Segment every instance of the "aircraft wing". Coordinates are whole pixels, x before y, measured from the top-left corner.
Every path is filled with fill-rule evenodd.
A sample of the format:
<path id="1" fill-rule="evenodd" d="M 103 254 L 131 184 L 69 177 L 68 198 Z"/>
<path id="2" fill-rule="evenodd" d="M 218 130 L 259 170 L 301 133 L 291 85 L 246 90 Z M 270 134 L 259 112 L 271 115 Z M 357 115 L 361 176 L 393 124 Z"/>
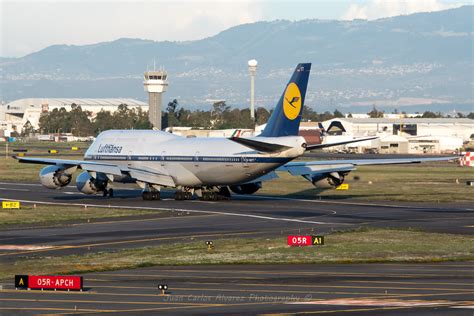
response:
<path id="1" fill-rule="evenodd" d="M 154 184 L 168 186 L 174 186 L 175 184 L 174 179 L 169 174 L 165 174 L 154 169 L 146 168 L 132 168 L 127 166 L 123 166 L 115 164 L 78 160 L 56 159 L 43 158 L 23 157 L 14 157 L 21 163 L 26 163 L 63 166 L 67 168 L 75 166 L 86 171 L 92 172 L 103 173 L 107 175 L 125 176 L 129 176 L 139 181 Z"/>
<path id="2" fill-rule="evenodd" d="M 355 170 L 356 166 L 365 165 L 377 165 L 400 164 L 406 164 L 427 162 L 440 161 L 446 161 L 461 158 L 458 156 L 452 156 L 448 157 L 440 157 L 418 158 L 405 158 L 383 159 L 358 159 L 338 160 L 312 161 L 290 162 L 278 168 L 276 171 L 287 171 L 293 175 L 306 175 L 326 173 L 337 172 L 349 172 Z"/>

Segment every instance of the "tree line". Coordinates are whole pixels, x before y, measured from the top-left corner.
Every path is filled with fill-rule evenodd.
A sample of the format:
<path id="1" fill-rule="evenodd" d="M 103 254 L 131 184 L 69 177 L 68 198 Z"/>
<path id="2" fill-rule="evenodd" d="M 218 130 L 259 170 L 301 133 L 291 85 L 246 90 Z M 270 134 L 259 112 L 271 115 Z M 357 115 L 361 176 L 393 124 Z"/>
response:
<path id="1" fill-rule="evenodd" d="M 75 136 L 96 136 L 102 131 L 113 129 L 148 129 L 152 127 L 148 119 L 148 112 L 137 108 L 130 108 L 125 104 L 120 104 L 115 112 L 101 110 L 94 118 L 90 111 L 85 111 L 78 105 L 72 104 L 70 112 L 63 108 L 53 110 L 49 112 L 42 113 L 39 122 L 39 130 L 35 131 L 28 121 L 21 134 L 25 136 L 37 132 L 45 134 L 54 133 L 71 133 Z M 190 110 L 180 106 L 179 102 L 175 99 L 168 103 L 162 117 L 162 128 L 184 126 L 196 128 L 214 129 L 251 128 L 266 123 L 272 112 L 262 107 L 257 108 L 255 114 L 255 121 L 251 121 L 249 108 L 241 109 L 231 107 L 224 101 L 215 102 L 210 110 Z M 333 112 L 326 111 L 320 114 L 309 107 L 303 106 L 302 121 L 320 122 L 334 118 L 341 118 L 345 115 L 337 109 Z M 439 113 L 426 111 L 419 117 L 428 118 L 446 117 Z M 384 112 L 374 108 L 367 114 L 371 117 L 383 117 Z M 470 113 L 466 116 L 459 112 L 458 117 L 465 117 L 474 119 L 474 113 Z M 353 117 L 349 112 L 348 117 Z"/>
<path id="2" fill-rule="evenodd" d="M 92 112 L 83 110 L 80 106 L 72 103 L 70 112 L 63 108 L 58 109 L 56 108 L 49 112 L 42 113 L 39 120 L 39 132 L 43 134 L 56 133 L 71 133 L 75 136 L 87 136 L 96 135 L 105 130 L 114 129 L 147 129 L 151 128 L 148 118 L 148 112 L 144 111 L 139 108 L 130 108 L 125 104 L 120 104 L 115 112 L 106 111 L 102 110 L 93 118 Z"/>

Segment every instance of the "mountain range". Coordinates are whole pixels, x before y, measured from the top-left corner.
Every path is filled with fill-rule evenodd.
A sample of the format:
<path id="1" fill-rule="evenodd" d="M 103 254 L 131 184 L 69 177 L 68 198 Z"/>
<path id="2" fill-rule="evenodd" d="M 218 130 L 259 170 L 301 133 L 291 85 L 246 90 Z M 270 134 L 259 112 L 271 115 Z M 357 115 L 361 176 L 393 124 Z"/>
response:
<path id="1" fill-rule="evenodd" d="M 226 100 L 228 104 L 240 107 L 248 106 L 249 84 L 247 61 L 254 58 L 259 62 L 256 81 L 256 102 L 258 106 L 273 107 L 297 62 L 312 62 L 313 66 L 306 103 L 318 111 L 338 109 L 355 112 L 365 111 L 374 105 L 385 110 L 411 111 L 424 109 L 446 111 L 454 109 L 461 111 L 474 111 L 473 100 L 473 35 L 474 6 L 464 6 L 456 9 L 387 18 L 372 21 L 360 20 L 349 21 L 317 20 L 259 22 L 232 27 L 214 36 L 195 41 L 175 42 L 124 38 L 113 41 L 81 46 L 71 45 L 54 45 L 20 58 L 0 58 L 1 84 L 0 99 L 4 101 L 30 97 L 124 97 L 146 100 L 147 96 L 143 90 L 143 72 L 154 67 L 167 69 L 170 85 L 164 97 L 165 102 L 175 98 L 186 108 L 207 107 L 215 100 Z"/>

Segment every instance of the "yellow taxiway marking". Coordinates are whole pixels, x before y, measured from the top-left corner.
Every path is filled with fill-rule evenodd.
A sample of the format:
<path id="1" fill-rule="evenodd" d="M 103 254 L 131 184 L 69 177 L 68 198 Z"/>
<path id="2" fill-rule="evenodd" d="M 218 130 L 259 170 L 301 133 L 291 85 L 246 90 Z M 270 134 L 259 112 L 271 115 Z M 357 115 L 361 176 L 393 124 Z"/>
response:
<path id="1" fill-rule="evenodd" d="M 191 306 L 183 306 L 171 307 L 149 308 L 132 309 L 126 310 L 115 310 L 110 312 L 115 313 L 119 313 L 123 312 L 126 313 L 130 313 L 144 311 L 151 311 L 158 310 L 156 311 L 171 309 L 192 309 L 213 308 L 222 308 L 236 306 L 241 306 L 245 305 L 246 306 L 263 305 L 270 304 L 267 302 L 256 302 L 248 303 L 242 302 L 244 303 L 234 303 L 215 306 L 217 305 L 213 305 L 205 306 L 207 305 Z M 96 313 L 94 312 L 87 312 L 83 313 L 80 314 L 83 314 Z M 68 313 L 66 314 L 62 314 L 64 315 L 77 314 L 75 313 Z M 109 311 L 103 311 L 99 313 L 109 313 Z M 51 314 L 51 316 L 56 315 L 58 314 Z"/>
<path id="2" fill-rule="evenodd" d="M 364 275 L 377 276 L 383 275 L 394 276 L 406 276 L 407 273 L 400 274 L 392 273 L 383 273 L 361 272 L 348 272 L 318 271 L 303 271 L 269 270 L 248 270 L 226 269 L 222 270 L 216 269 L 211 270 L 217 273 L 233 273 L 256 274 L 272 274 L 305 275 L 316 275 L 320 274 L 329 275 L 333 274 L 336 275 L 352 275 L 356 276 L 359 275 L 366 276 Z M 147 271 L 154 271 L 161 272 L 165 271 L 178 273 L 179 272 L 183 272 L 200 273 L 198 272 L 208 273 L 208 270 L 199 270 L 181 269 L 178 267 L 175 269 L 147 269 Z M 420 273 L 414 272 L 416 273 L 409 274 L 409 276 L 439 276 L 439 274 L 434 274 Z M 474 272 L 474 261 L 473 264 L 473 269 L 469 270 L 462 270 L 465 272 Z M 411 271 L 401 270 L 402 271 L 410 272 Z M 457 268 L 454 272 L 458 272 Z M 443 270 L 445 272 L 447 271 Z"/>
<path id="3" fill-rule="evenodd" d="M 380 273 L 360 272 L 342 272 L 320 271 L 279 271 L 257 270 L 229 270 L 227 271 L 218 271 L 215 273 L 228 273 L 233 274 L 238 273 L 242 274 L 277 275 L 296 275 L 309 276 L 313 275 L 315 276 L 319 275 L 330 276 L 361 276 L 384 277 L 411 278 L 423 276 L 430 277 L 430 276 L 439 277 L 439 274 L 430 274 L 414 272 L 411 274 L 403 273 L 405 274 Z M 164 269 L 160 270 L 154 269 L 147 269 L 147 271 L 167 272 L 176 273 L 186 272 L 193 273 L 208 273 L 208 270 L 198 270 L 200 269 L 193 270 L 171 269 Z M 443 274 L 444 277 L 448 277 L 452 275 L 447 274 Z M 474 271 L 474 270 L 467 270 L 467 272 Z M 458 270 L 454 271 L 458 273 Z"/>
<path id="4" fill-rule="evenodd" d="M 313 291 L 297 291 L 307 294 L 326 294 L 351 295 L 360 299 L 359 295 L 370 295 L 362 297 L 368 299 L 385 297 L 390 299 L 397 298 L 429 297 L 442 296 L 449 296 L 458 295 L 473 294 L 474 291 L 450 293 L 426 293 L 422 294 L 412 293 L 385 293 L 351 292 L 327 291 Z M 64 294 L 68 295 L 79 294 L 91 295 L 91 297 L 103 295 L 106 296 L 128 296 L 163 297 L 159 293 L 153 294 L 136 294 L 120 293 L 98 292 L 77 292 L 55 291 L 28 291 L 6 290 L 2 290 L 1 292 L 21 294 L 38 294 L 47 295 L 51 294 L 58 295 Z M 272 293 L 272 290 L 261 290 L 257 291 L 247 290 L 219 289 L 196 288 L 195 290 L 202 291 L 224 291 L 247 292 L 255 292 Z M 232 295 L 232 298 L 246 300 L 250 297 Z M 218 298 L 220 295 L 205 295 L 206 298 Z M 296 292 L 289 290 L 284 292 L 290 294 Z M 162 304 L 173 304 L 173 302 L 162 302 Z M 172 288 L 178 290 L 186 290 L 185 288 Z M 165 296 L 172 298 L 174 295 L 169 294 Z M 195 304 L 194 302 L 182 303 L 185 304 Z M 125 288 L 140 288 L 138 287 L 122 287 Z M 114 286 L 107 286 L 107 288 L 114 288 Z M 178 297 L 183 294 L 174 294 Z M 115 288 L 123 288 L 118 286 Z M 187 290 L 193 290 L 192 288 Z"/>
<path id="5" fill-rule="evenodd" d="M 59 290 L 61 291 L 47 290 L 44 291 L 40 290 L 26 290 L 6 289 L 2 289 L 1 288 L 0 293 L 15 293 L 20 295 L 23 294 L 43 294 L 64 295 L 88 295 L 97 294 L 97 292 L 95 291 L 90 290 L 86 291 L 69 291 Z"/>
<path id="6" fill-rule="evenodd" d="M 99 303 L 104 304 L 114 304 L 137 305 L 182 305 L 187 306 L 191 305 L 202 306 L 200 305 L 207 306 L 223 306 L 223 304 L 208 304 L 192 302 L 187 303 L 179 302 L 170 302 L 148 301 L 122 301 L 100 300 L 83 300 L 61 299 L 34 299 L 12 298 L 0 298 L 0 301 L 25 302 L 51 302 L 58 303 L 56 302 L 83 303 L 90 303 L 95 304 Z M 156 296 L 159 297 L 158 293 Z"/>
<path id="7" fill-rule="evenodd" d="M 114 314 L 123 313 L 130 313 L 159 311 L 180 309 L 195 309 L 209 307 L 214 307 L 212 306 L 195 305 L 191 306 L 183 306 L 169 307 L 147 308 L 130 309 L 118 310 L 102 310 L 86 312 L 81 312 L 80 314 L 112 313 Z M 61 313 L 61 315 L 73 315 L 78 313 L 76 312 L 73 312 L 69 313 Z M 57 314 L 43 314 L 43 316 L 57 316 Z"/>
<path id="8" fill-rule="evenodd" d="M 94 273 L 94 276 L 108 276 L 115 277 L 113 276 L 120 277 L 142 277 L 148 279 L 151 277 L 165 277 L 169 279 L 175 278 L 179 278 L 183 277 L 178 275 L 172 277 L 168 274 L 156 275 L 144 275 L 122 274 L 108 274 Z M 229 276 L 185 276 L 186 278 L 203 279 L 240 279 L 257 280 L 261 280 L 264 278 L 256 277 L 251 277 Z M 110 279 L 106 280 L 100 281 L 103 282 L 110 282 Z"/>
<path id="9" fill-rule="evenodd" d="M 191 238 L 212 237 L 227 235 L 230 233 L 226 232 L 224 233 L 205 234 L 199 235 L 176 236 L 162 237 L 150 238 L 140 239 L 126 240 L 107 242 L 95 243 L 89 244 L 73 245 L 53 246 L 52 248 L 36 250 L 4 253 L 1 253 L 0 256 L 8 256 L 22 254 L 43 252 L 52 251 L 62 250 L 67 249 L 77 249 L 90 247 L 107 246 L 112 245 L 134 243 L 145 242 L 163 240 L 169 240 L 174 239 L 179 240 Z M 248 232 L 232 233 L 233 236 L 242 235 L 260 234 L 263 232 Z"/>
<path id="10" fill-rule="evenodd" d="M 331 288 L 337 288 L 335 289 L 344 288 L 354 289 L 387 290 L 400 290 L 411 291 L 409 290 L 418 291 L 461 291 L 474 291 L 473 289 L 450 289 L 428 288 L 413 288 L 391 287 L 386 287 L 364 286 L 338 286 L 322 285 L 318 285 L 318 289 Z M 225 289 L 215 288 L 213 289 L 206 289 L 204 290 L 219 291 L 240 291 L 247 292 L 251 291 L 266 292 L 279 292 L 288 293 L 288 291 L 278 290 L 269 290 L 247 289 L 243 290 L 233 289 Z M 173 289 L 190 290 L 197 290 L 201 291 L 205 289 L 202 288 L 175 288 Z M 291 290 L 291 292 L 306 293 L 309 291 L 295 291 Z M 275 286 L 282 287 L 281 283 L 280 285 L 272 285 Z M 269 286 L 268 284 L 264 286 Z M 304 287 L 303 285 L 299 287 Z"/>
<path id="11" fill-rule="evenodd" d="M 397 295 L 397 294 L 374 293 L 360 292 L 361 293 L 353 292 L 324 291 L 302 290 L 282 290 L 260 289 L 240 289 L 218 288 L 209 288 L 177 287 L 173 287 L 173 291 L 189 291 L 212 292 L 245 292 L 274 293 L 284 293 L 319 294 L 339 294 L 346 295 L 353 294 L 357 295 L 358 294 L 365 295 L 367 294 L 384 296 Z M 97 292 L 93 294 L 102 295 L 121 295 L 152 296 L 156 296 L 159 294 L 131 294 L 117 293 L 119 294 L 104 292 Z M 142 289 L 152 289 L 148 287 L 133 287 L 111 286 L 94 286 L 94 288 L 119 288 Z M 213 295 L 206 295 L 206 297 L 217 297 L 219 296 Z M 249 297 L 240 296 L 239 298 L 247 298 Z M 241 285 L 236 283 L 232 283 L 232 285 Z M 177 295 L 182 295 L 178 293 L 174 293 Z M 238 297 L 233 295 L 232 295 L 232 297 Z"/>
<path id="12" fill-rule="evenodd" d="M 414 307 L 408 307 L 404 306 L 406 307 L 385 307 L 363 308 L 359 308 L 343 309 L 327 310 L 305 311 L 297 312 L 293 312 L 290 314 L 295 315 L 302 315 L 321 314 L 344 313 L 362 312 L 371 311 L 393 310 L 406 309 L 411 309 Z M 421 308 L 431 308 L 440 307 L 440 305 L 437 305 L 433 306 L 424 306 Z M 289 315 L 287 314 L 284 313 L 280 314 L 259 314 L 262 315 L 279 315 L 283 316 L 284 315 Z"/>
<path id="13" fill-rule="evenodd" d="M 101 312 L 105 310 L 97 309 L 89 309 L 79 308 L 75 309 L 71 308 L 67 308 L 41 307 L 35 307 L 37 308 L 31 307 L 32 308 L 24 307 L 0 307 L 0 311 L 3 310 L 14 310 L 35 311 L 35 310 L 42 311 L 74 311 L 75 313 L 82 312 L 92 312 L 90 313 Z M 58 315 L 56 312 L 55 314 L 51 314 L 54 315 Z"/>
<path id="14" fill-rule="evenodd" d="M 367 281 L 347 280 L 342 280 L 339 282 L 348 283 L 366 283 L 387 284 L 405 284 L 409 285 L 411 284 L 415 284 L 420 285 L 418 284 L 431 285 L 445 285 L 464 286 L 468 286 L 471 284 L 469 283 L 459 283 L 439 282 L 419 282 L 399 281 L 390 281 L 392 280 L 384 281 L 373 281 L 365 280 Z"/>
<path id="15" fill-rule="evenodd" d="M 393 287 L 371 286 L 362 286 L 354 285 L 356 286 L 346 285 L 328 285 L 320 284 L 316 285 L 294 284 L 284 284 L 284 288 L 285 287 L 314 288 L 318 289 L 329 288 L 339 288 L 362 289 L 369 289 L 392 290 L 402 290 L 425 291 L 474 291 L 474 289 L 470 288 L 467 289 L 463 288 L 458 288 L 454 289 L 450 288 L 434 288 L 404 287 Z M 232 283 L 232 285 L 250 286 L 273 287 L 282 287 L 282 284 L 255 283 Z M 196 284 L 204 284 L 209 285 L 216 284 L 222 285 L 222 283 L 204 283 L 200 282 Z M 189 283 L 194 283 L 192 282 L 186 282 Z"/>

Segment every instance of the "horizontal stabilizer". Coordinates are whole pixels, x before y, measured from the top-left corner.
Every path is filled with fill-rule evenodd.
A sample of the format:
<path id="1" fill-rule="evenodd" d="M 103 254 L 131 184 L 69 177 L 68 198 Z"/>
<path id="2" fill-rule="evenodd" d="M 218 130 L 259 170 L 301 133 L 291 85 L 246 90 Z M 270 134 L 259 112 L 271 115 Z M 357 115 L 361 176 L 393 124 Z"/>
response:
<path id="1" fill-rule="evenodd" d="M 251 139 L 235 137 L 231 137 L 230 140 L 260 152 L 268 152 L 266 153 L 282 151 L 292 148 L 290 147 L 278 144 L 269 143 L 258 141 Z"/>
<path id="2" fill-rule="evenodd" d="M 372 136 L 374 137 L 356 138 L 358 139 L 349 140 L 338 142 L 321 144 L 309 145 L 307 146 L 306 150 L 309 150 L 318 149 L 331 147 L 343 145 L 351 143 L 360 142 L 364 141 L 371 140 L 378 138 L 377 136 Z"/>

